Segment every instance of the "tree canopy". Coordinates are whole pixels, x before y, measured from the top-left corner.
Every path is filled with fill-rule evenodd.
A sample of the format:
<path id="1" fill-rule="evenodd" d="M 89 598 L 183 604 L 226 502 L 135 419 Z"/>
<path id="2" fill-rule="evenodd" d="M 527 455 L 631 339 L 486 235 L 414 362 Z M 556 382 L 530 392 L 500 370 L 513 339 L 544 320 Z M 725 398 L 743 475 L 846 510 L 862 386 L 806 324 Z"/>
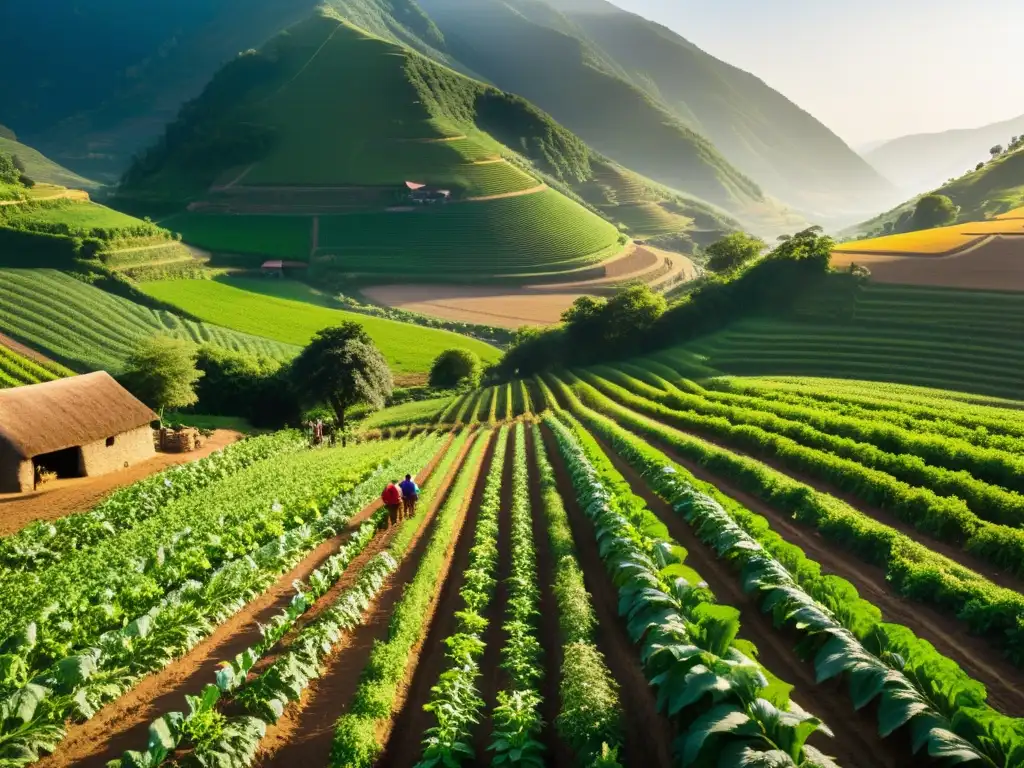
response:
<path id="1" fill-rule="evenodd" d="M 336 327 L 324 329 L 318 332 L 292 365 L 293 382 L 299 395 L 311 405 L 328 404 L 335 413 L 344 441 L 346 412 L 355 405 L 365 403 L 375 408 L 382 408 L 393 389 L 393 378 L 385 359 L 363 327 L 359 323 L 348 321 Z"/>
<path id="2" fill-rule="evenodd" d="M 482 371 L 482 363 L 480 357 L 474 352 L 460 347 L 443 351 L 434 361 L 430 370 L 429 383 L 432 388 L 450 389 L 466 384 L 473 386 L 479 383 Z"/>
<path id="3" fill-rule="evenodd" d="M 162 415 L 165 409 L 179 409 L 194 405 L 198 400 L 196 385 L 204 374 L 196 368 L 198 348 L 189 342 L 162 335 L 156 335 L 139 341 L 127 359 L 124 373 L 121 378 L 122 384 L 137 397 Z"/>
<path id="4" fill-rule="evenodd" d="M 755 258 L 765 249 L 766 244 L 763 240 L 743 232 L 735 232 L 708 246 L 705 251 L 709 258 L 707 266 L 713 272 L 726 273 L 736 269 Z"/>
<path id="5" fill-rule="evenodd" d="M 941 194 L 931 194 L 923 197 L 918 201 L 910 223 L 913 231 L 951 225 L 955 223 L 959 210 L 949 197 Z"/>

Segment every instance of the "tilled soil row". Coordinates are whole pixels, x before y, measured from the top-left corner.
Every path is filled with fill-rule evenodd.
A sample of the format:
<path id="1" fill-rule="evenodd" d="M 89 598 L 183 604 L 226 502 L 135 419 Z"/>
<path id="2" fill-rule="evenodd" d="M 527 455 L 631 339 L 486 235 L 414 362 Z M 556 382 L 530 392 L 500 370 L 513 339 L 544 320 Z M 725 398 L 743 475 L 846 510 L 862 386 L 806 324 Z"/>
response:
<path id="1" fill-rule="evenodd" d="M 441 479 L 437 490 L 405 557 L 366 612 L 364 622 L 339 642 L 324 663 L 327 672 L 309 685 L 298 701 L 287 708 L 283 716 L 267 730 L 257 762 L 261 766 L 329 765 L 335 722 L 350 704 L 358 687 L 361 675 L 376 642 L 386 639 L 392 611 L 413 577 L 434 530 L 437 512 L 443 505 L 470 449 L 477 438 L 472 436 L 466 442 L 445 477 Z"/>
<path id="2" fill-rule="evenodd" d="M 639 656 L 618 616 L 618 593 L 602 562 L 591 524 L 578 504 L 572 483 L 554 437 L 548 428 L 544 426 L 543 433 L 546 449 L 569 520 L 586 587 L 591 595 L 597 619 L 597 645 L 618 685 L 621 705 L 624 713 L 624 743 L 620 761 L 625 768 L 669 768 L 673 767 L 672 742 L 675 736 L 673 725 L 657 710 L 654 690 L 648 684 L 640 664 Z"/>
<path id="3" fill-rule="evenodd" d="M 791 543 L 801 547 L 809 558 L 821 564 L 823 572 L 835 574 L 849 581 L 862 596 L 880 609 L 885 621 L 904 625 L 935 646 L 936 650 L 959 664 L 966 673 L 986 686 L 990 706 L 1012 717 L 1024 717 L 1024 671 L 1014 666 L 984 637 L 969 634 L 963 624 L 954 617 L 924 603 L 909 600 L 896 592 L 887 579 L 884 569 L 867 563 L 841 547 L 828 541 L 814 529 L 803 525 L 756 497 L 737 488 L 698 464 L 678 455 L 668 445 L 649 439 L 650 444 L 702 481 L 712 484 L 727 496 L 768 520 L 774 530 Z M 920 542 L 921 534 L 914 533 L 911 537 Z"/>
<path id="4" fill-rule="evenodd" d="M 462 608 L 461 594 L 475 534 L 481 501 L 494 455 L 497 440 L 493 438 L 483 459 L 470 501 L 467 517 L 457 542 L 450 566 L 450 574 L 441 587 L 434 620 L 430 626 L 420 653 L 420 660 L 410 681 L 404 706 L 393 722 L 392 735 L 378 765 L 390 768 L 412 768 L 422 756 L 422 739 L 426 730 L 435 724 L 435 717 L 422 708 L 429 702 L 432 688 L 448 665 L 445 642 L 458 628 L 455 613 Z"/>
<path id="5" fill-rule="evenodd" d="M 844 766 L 870 768 L 898 768 L 933 765 L 929 760 L 914 760 L 910 742 L 899 734 L 884 740 L 877 734 L 877 722 L 872 707 L 856 712 L 841 680 L 821 685 L 817 685 L 813 665 L 800 659 L 794 651 L 800 638 L 794 633 L 775 627 L 771 616 L 762 612 L 756 596 L 744 593 L 739 575 L 696 536 L 689 525 L 663 500 L 655 494 L 631 466 L 595 436 L 600 447 L 627 481 L 633 493 L 643 499 L 651 511 L 665 524 L 673 538 L 688 551 L 687 564 L 698 572 L 721 603 L 737 608 L 741 613 L 741 636 L 755 643 L 759 652 L 759 661 L 776 676 L 795 687 L 791 695 L 794 701 L 823 720 L 835 732 L 832 740 L 818 733 L 812 739 L 813 744 Z"/>
<path id="6" fill-rule="evenodd" d="M 70 766 L 104 768 L 109 760 L 119 759 L 128 749 L 145 750 L 151 721 L 169 711 L 183 709 L 186 695 L 197 695 L 212 681 L 220 664 L 255 644 L 262 638 L 259 628 L 286 607 L 294 596 L 293 582 L 306 578 L 338 550 L 358 528 L 382 506 L 379 499 L 356 514 L 338 535 L 322 543 L 266 591 L 221 625 L 207 638 L 186 654 L 156 673 L 144 679 L 132 690 L 104 707 L 89 721 L 71 726 L 67 735 L 54 754 L 35 764 L 47 768 Z M 423 483 L 429 482 L 438 462 L 450 445 L 450 438 L 419 475 Z M 353 561 L 342 580 L 357 572 L 358 563 Z"/>

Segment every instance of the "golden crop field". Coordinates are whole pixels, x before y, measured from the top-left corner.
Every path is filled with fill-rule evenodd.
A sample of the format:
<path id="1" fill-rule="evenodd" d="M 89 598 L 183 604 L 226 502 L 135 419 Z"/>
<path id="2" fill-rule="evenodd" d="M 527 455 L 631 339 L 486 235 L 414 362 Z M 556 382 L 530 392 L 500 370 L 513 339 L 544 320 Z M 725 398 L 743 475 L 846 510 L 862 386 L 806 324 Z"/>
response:
<path id="1" fill-rule="evenodd" d="M 1024 234 L 1024 210 L 1022 210 L 1021 218 L 1011 219 L 1000 218 L 982 222 L 967 223 L 956 227 L 960 232 L 966 235 L 979 234 L 1011 234 L 1015 235 Z"/>
<path id="2" fill-rule="evenodd" d="M 962 233 L 963 225 L 887 236 L 878 238 L 841 244 L 836 247 L 836 252 L 881 253 L 909 253 L 941 256 L 951 251 L 965 247 L 980 239 L 980 235 L 967 235 Z"/>
<path id="3" fill-rule="evenodd" d="M 1024 207 L 1021 207 L 1007 212 L 995 218 L 999 219 L 1024 219 Z"/>

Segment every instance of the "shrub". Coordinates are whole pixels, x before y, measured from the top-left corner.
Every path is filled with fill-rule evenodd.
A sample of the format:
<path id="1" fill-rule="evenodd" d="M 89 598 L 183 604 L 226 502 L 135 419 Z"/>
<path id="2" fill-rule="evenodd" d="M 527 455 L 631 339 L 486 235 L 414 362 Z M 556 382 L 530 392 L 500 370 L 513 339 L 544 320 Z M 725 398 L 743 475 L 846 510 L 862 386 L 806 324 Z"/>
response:
<path id="1" fill-rule="evenodd" d="M 445 350 L 437 357 L 432 365 L 429 378 L 429 382 L 432 387 L 443 389 L 451 389 L 464 384 L 474 386 L 479 382 L 482 371 L 482 365 L 479 356 L 473 352 L 462 348 Z"/>

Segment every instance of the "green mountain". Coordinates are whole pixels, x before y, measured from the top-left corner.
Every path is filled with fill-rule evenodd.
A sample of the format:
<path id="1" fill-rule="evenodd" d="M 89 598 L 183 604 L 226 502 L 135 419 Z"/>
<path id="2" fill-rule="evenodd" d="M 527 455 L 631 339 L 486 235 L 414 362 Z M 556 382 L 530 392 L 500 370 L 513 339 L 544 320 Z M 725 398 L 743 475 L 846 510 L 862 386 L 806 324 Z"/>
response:
<path id="1" fill-rule="evenodd" d="M 764 203 L 765 197 L 758 185 L 732 167 L 709 141 L 697 134 L 646 93 L 617 75 L 587 41 L 569 33 L 572 27 L 559 23 L 559 14 L 543 4 L 478 0 L 423 0 L 422 5 L 440 26 L 452 55 L 505 90 L 520 94 L 542 108 L 598 151 L 629 168 L 666 185 L 736 212 Z"/>
<path id="2" fill-rule="evenodd" d="M 33 63 L 16 77 L 0 78 L 0 120 L 15 130 L 28 143 L 84 175 L 113 183 L 130 162 L 134 153 L 151 144 L 175 118 L 182 104 L 200 94 L 213 75 L 240 52 L 258 47 L 285 28 L 305 18 L 323 3 L 317 0 L 163 0 L 53 0 L 47 3 L 6 3 L 0 28 L 0 48 L 14 59 Z M 413 0 L 328 0 L 328 4 L 371 33 L 400 42 L 455 66 L 437 46 L 444 46 L 438 31 Z M 45 56 L 38 56 L 38 40 L 61 39 Z"/>
<path id="3" fill-rule="evenodd" d="M 982 168 L 969 172 L 934 190 L 935 193 L 948 196 L 960 209 L 956 223 L 981 221 L 1024 206 L 1024 144 L 1018 148 L 988 162 Z M 922 194 L 912 199 L 870 220 L 851 228 L 843 234 L 860 237 L 902 230 L 901 219 L 905 220 L 913 211 Z"/>
<path id="4" fill-rule="evenodd" d="M 512 278 L 584 268 L 620 251 L 625 238 L 574 190 L 589 192 L 588 184 L 612 166 L 576 137 L 527 102 L 462 75 L 408 48 L 366 33 L 327 8 L 277 36 L 259 50 L 240 55 L 217 74 L 199 98 L 187 104 L 161 140 L 136 160 L 118 191 L 117 202 L 128 209 L 179 213 L 164 224 L 183 233 L 188 241 L 211 250 L 309 261 L 317 272 L 329 274 L 443 274 L 453 278 L 501 276 Z M 448 192 L 450 201 L 417 206 L 406 181 Z"/>
<path id="5" fill-rule="evenodd" d="M 444 32 L 451 53 L 507 90 L 525 95 L 607 155 L 666 184 L 727 206 L 721 187 L 734 199 L 759 194 L 740 180 L 749 177 L 771 195 L 810 212 L 838 213 L 869 210 L 894 194 L 889 184 L 845 143 L 813 117 L 754 76 L 710 56 L 671 30 L 601 0 L 420 0 Z M 671 124 L 674 135 L 670 141 L 666 134 Z"/>
<path id="6" fill-rule="evenodd" d="M 81 176 L 51 160 L 34 148 L 19 142 L 13 132 L 0 125 L 0 153 L 14 155 L 24 166 L 26 175 L 37 183 L 55 185 L 75 189 L 94 190 L 100 187 L 97 183 Z"/>
<path id="7" fill-rule="evenodd" d="M 989 160 L 991 147 L 998 145 L 1006 147 L 1012 138 L 1024 134 L 1024 115 L 1013 119 L 973 129 L 965 129 L 907 136 L 886 142 L 865 153 L 866 160 L 898 186 L 908 196 L 947 183 L 949 179 L 960 177 L 966 170 L 974 168 L 977 163 Z"/>

